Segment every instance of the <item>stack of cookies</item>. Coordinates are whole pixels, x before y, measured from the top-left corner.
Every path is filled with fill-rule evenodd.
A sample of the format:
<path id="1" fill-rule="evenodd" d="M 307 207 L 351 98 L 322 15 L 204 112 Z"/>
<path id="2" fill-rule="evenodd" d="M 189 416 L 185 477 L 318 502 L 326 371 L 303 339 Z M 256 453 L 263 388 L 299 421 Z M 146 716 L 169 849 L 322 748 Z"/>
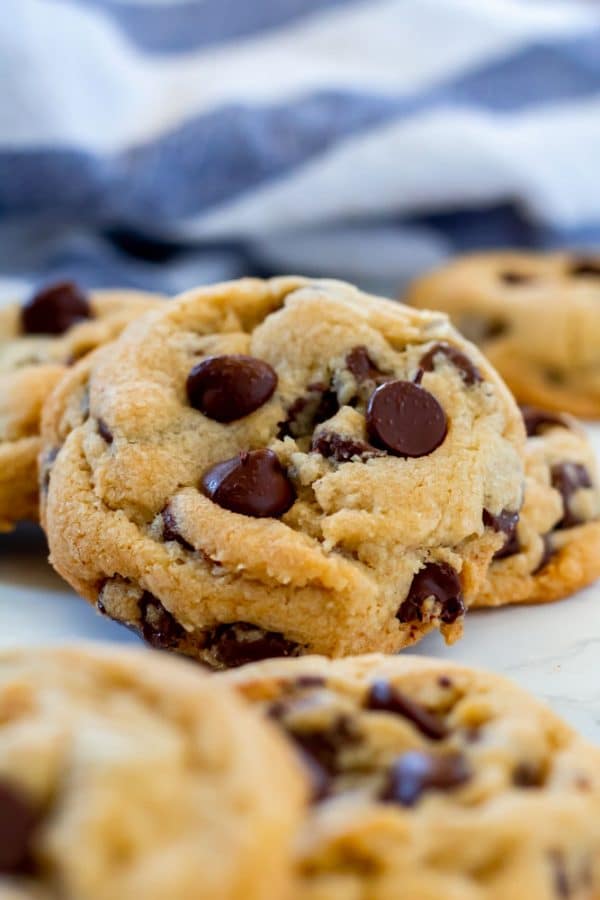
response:
<path id="1" fill-rule="evenodd" d="M 554 295 L 564 283 L 587 312 L 595 286 L 592 261 L 543 259 L 512 256 L 463 261 L 413 286 L 406 305 L 371 296 L 341 282 L 293 277 L 240 281 L 193 290 L 173 300 L 121 291 L 85 294 L 70 282 L 49 287 L 1 319 L 0 525 L 40 516 L 54 568 L 102 614 L 138 632 L 148 645 L 204 663 L 199 667 L 152 653 L 76 649 L 0 655 L 0 898 L 199 900 L 393 900 L 600 898 L 600 754 L 532 698 L 496 676 L 422 658 L 386 657 L 438 629 L 448 643 L 460 639 L 469 608 L 557 600 L 600 576 L 600 488 L 593 451 L 582 427 L 534 386 L 522 392 L 509 367 L 521 360 L 543 381 L 548 365 L 521 333 L 547 296 L 541 331 L 556 329 Z M 585 402 L 595 400 L 593 363 L 573 358 L 571 330 L 554 357 L 562 378 L 556 404 L 580 412 L 565 400 L 585 368 Z M 500 293 L 521 292 L 504 305 L 487 283 L 493 269 Z M 452 325 L 445 312 L 483 346 L 480 350 Z M 498 370 L 527 407 L 520 409 Z"/>

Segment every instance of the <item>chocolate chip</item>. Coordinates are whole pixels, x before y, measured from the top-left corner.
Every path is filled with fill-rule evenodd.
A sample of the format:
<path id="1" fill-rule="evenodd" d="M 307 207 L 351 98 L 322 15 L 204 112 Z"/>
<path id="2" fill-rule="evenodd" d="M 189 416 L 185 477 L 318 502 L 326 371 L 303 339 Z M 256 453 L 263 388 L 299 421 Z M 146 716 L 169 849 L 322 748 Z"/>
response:
<path id="1" fill-rule="evenodd" d="M 445 439 L 447 432 L 447 422 L 443 409 L 433 395 L 417 385 L 406 381 L 391 381 L 380 386 L 372 394 L 368 404 L 366 416 L 368 433 L 371 440 L 376 446 L 382 447 L 397 455 L 407 457 L 422 457 L 434 451 Z"/>
<path id="2" fill-rule="evenodd" d="M 163 539 L 165 542 L 174 541 L 178 543 L 185 549 L 194 553 L 195 548 L 179 534 L 176 518 L 168 505 L 163 510 L 161 514 L 163 525 Z"/>
<path id="3" fill-rule="evenodd" d="M 331 777 L 324 767 L 312 756 L 304 752 L 299 745 L 297 749 L 302 763 L 308 775 L 310 787 L 310 802 L 316 804 L 321 802 L 328 798 L 331 794 L 332 781 Z"/>
<path id="4" fill-rule="evenodd" d="M 366 381 L 377 381 L 383 373 L 373 362 L 365 346 L 356 346 L 347 354 L 345 362 L 348 369 L 359 384 Z"/>
<path id="5" fill-rule="evenodd" d="M 522 762 L 516 766 L 511 777 L 514 785 L 521 788 L 538 788 L 543 786 L 545 780 L 543 770 L 539 765 L 526 762 Z"/>
<path id="6" fill-rule="evenodd" d="M 341 463 L 356 460 L 365 460 L 369 458 L 386 456 L 384 452 L 359 439 L 348 438 L 332 432 L 322 431 L 313 437 L 311 449 L 324 457 Z"/>
<path id="7" fill-rule="evenodd" d="M 521 285 L 530 283 L 536 279 L 532 274 L 528 274 L 511 270 L 507 270 L 500 273 L 499 274 L 501 281 L 508 285 Z"/>
<path id="8" fill-rule="evenodd" d="M 97 423 L 98 433 L 108 445 L 112 444 L 114 438 L 112 433 L 103 419 L 98 419 Z"/>
<path id="9" fill-rule="evenodd" d="M 406 752 L 398 758 L 392 767 L 380 797 L 381 801 L 396 803 L 408 807 L 414 806 L 425 792 L 431 790 L 448 791 L 463 785 L 471 778 L 471 770 L 465 757 L 459 753 L 449 753 L 441 756 L 415 750 Z"/>
<path id="10" fill-rule="evenodd" d="M 30 867 L 32 841 L 38 817 L 32 805 L 24 791 L 2 777 L 0 781 L 0 875 L 23 873 Z"/>
<path id="11" fill-rule="evenodd" d="M 145 641 L 156 649 L 176 649 L 185 635 L 185 630 L 165 608 L 157 597 L 146 591 L 139 600 L 139 607 L 141 622 L 141 633 Z"/>
<path id="12" fill-rule="evenodd" d="M 446 675 L 440 675 L 437 680 L 439 686 L 446 689 L 452 687 L 453 683 L 452 679 Z"/>
<path id="13" fill-rule="evenodd" d="M 465 384 L 472 385 L 482 381 L 482 376 L 478 369 L 467 356 L 455 347 L 445 342 L 441 342 L 434 345 L 421 359 L 419 365 L 420 369 L 424 372 L 429 372 L 435 370 L 435 359 L 440 355 L 445 356 L 453 365 L 458 371 Z"/>
<path id="14" fill-rule="evenodd" d="M 562 496 L 564 512 L 563 517 L 555 527 L 559 529 L 574 527 L 584 521 L 571 509 L 571 500 L 576 491 L 581 488 L 589 488 L 593 486 L 588 470 L 582 464 L 570 462 L 555 464 L 551 469 L 551 484 Z"/>
<path id="15" fill-rule="evenodd" d="M 233 458 L 217 464 L 207 471 L 202 478 L 202 487 L 206 495 L 214 502 L 223 508 L 240 514 L 255 517 L 280 517 L 293 505 L 295 498 L 295 491 L 275 453 L 267 448 L 243 453 Z"/>
<path id="16" fill-rule="evenodd" d="M 600 257 L 588 257 L 582 256 L 574 259 L 569 268 L 569 273 L 574 276 L 600 278 Z"/>
<path id="17" fill-rule="evenodd" d="M 242 355 L 225 355 L 207 358 L 193 368 L 187 377 L 186 388 L 190 405 L 211 419 L 224 423 L 228 423 L 246 416 L 255 411 L 270 399 L 277 385 L 277 374 L 269 364 L 254 357 Z"/>
<path id="18" fill-rule="evenodd" d="M 528 437 L 537 436 L 545 431 L 546 427 L 558 426 L 570 429 L 569 419 L 559 413 L 550 413 L 532 406 L 524 405 L 520 407 Z"/>
<path id="19" fill-rule="evenodd" d="M 278 424 L 278 438 L 283 439 L 288 436 L 298 438 L 306 436 L 312 433 L 316 425 L 326 421 L 334 416 L 339 409 L 337 394 L 327 385 L 321 382 L 317 382 L 308 386 L 306 395 L 296 399 L 288 409 L 286 419 Z"/>
<path id="20" fill-rule="evenodd" d="M 498 514 L 493 514 L 484 508 L 482 518 L 485 526 L 493 529 L 494 531 L 503 533 L 506 537 L 505 543 L 494 555 L 493 559 L 497 560 L 509 557 L 519 552 L 521 548 L 517 533 L 517 527 L 519 520 L 519 512 L 504 509 Z"/>
<path id="21" fill-rule="evenodd" d="M 532 575 L 538 574 L 550 561 L 555 554 L 556 550 L 553 545 L 551 534 L 551 532 L 542 536 L 543 546 L 542 556 L 536 568 L 532 571 Z"/>
<path id="22" fill-rule="evenodd" d="M 74 282 L 65 281 L 53 284 L 37 292 L 21 309 L 21 323 L 23 332 L 30 334 L 62 334 L 74 325 L 81 321 L 92 317 L 92 312 L 87 296 Z"/>
<path id="23" fill-rule="evenodd" d="M 282 633 L 266 631 L 258 626 L 245 622 L 236 622 L 219 625 L 205 635 L 205 648 L 210 651 L 218 664 L 228 668 L 238 667 L 245 664 L 269 658 L 297 656 L 301 650 L 300 645 L 285 638 Z"/>
<path id="24" fill-rule="evenodd" d="M 416 573 L 411 584 L 407 598 L 401 605 L 396 616 L 403 623 L 415 621 L 422 621 L 423 614 L 422 609 L 423 603 L 432 596 L 440 605 L 441 609 L 439 615 L 442 622 L 450 624 L 465 613 L 465 608 L 460 579 L 455 570 L 446 562 L 439 563 L 428 563 Z"/>
<path id="25" fill-rule="evenodd" d="M 359 744 L 362 740 L 362 736 L 355 723 L 348 715 L 342 714 L 326 727 L 312 730 L 302 730 L 288 729 L 289 735 L 304 753 L 316 760 L 319 765 L 330 775 L 337 775 L 342 769 L 341 754 L 344 749 Z"/>
<path id="26" fill-rule="evenodd" d="M 364 704 L 367 709 L 377 711 L 384 711 L 395 715 L 399 715 L 411 721 L 422 734 L 434 741 L 441 740 L 447 736 L 448 731 L 444 723 L 439 716 L 430 712 L 422 706 L 412 700 L 388 682 L 380 680 L 373 683 L 369 690 Z"/>

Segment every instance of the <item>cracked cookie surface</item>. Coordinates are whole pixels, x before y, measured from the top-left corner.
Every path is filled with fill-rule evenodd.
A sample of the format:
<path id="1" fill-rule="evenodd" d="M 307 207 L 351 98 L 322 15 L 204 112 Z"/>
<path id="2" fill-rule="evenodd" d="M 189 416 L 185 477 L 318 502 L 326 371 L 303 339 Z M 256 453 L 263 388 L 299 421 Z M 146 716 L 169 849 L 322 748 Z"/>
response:
<path id="1" fill-rule="evenodd" d="M 0 652 L 0 897 L 25 900 L 166 900 L 269 900 L 289 897 L 291 843 L 302 814 L 306 789 L 294 758 L 278 735 L 239 699 L 192 665 L 148 651 L 121 651 L 82 647 L 50 650 L 37 648 Z"/>
<path id="2" fill-rule="evenodd" d="M 600 256 L 587 257 L 565 253 L 538 254 L 514 252 L 497 252 L 466 256 L 416 280 L 408 290 L 406 302 L 422 308 L 439 309 L 448 313 L 459 330 L 478 344 L 503 377 L 519 401 L 558 411 L 565 410 L 583 418 L 600 419 Z"/>
<path id="3" fill-rule="evenodd" d="M 38 520 L 38 488 L 37 459 L 41 446 L 39 437 L 41 410 L 44 402 L 69 365 L 93 349 L 115 338 L 134 317 L 151 308 L 160 300 L 158 296 L 130 290 L 99 290 L 86 294 L 72 282 L 61 282 L 49 286 L 35 294 L 27 303 L 11 305 L 0 310 L 0 531 L 11 529 L 20 519 Z"/>
<path id="4" fill-rule="evenodd" d="M 313 804 L 297 845 L 298 898 L 302 900 L 396 900 L 400 897 L 421 900 L 595 900 L 600 894 L 600 752 L 586 743 L 547 708 L 505 678 L 442 661 L 404 655 L 400 658 L 374 656 L 331 661 L 320 658 L 271 660 L 215 676 L 233 685 L 277 724 L 293 745 L 313 782 Z"/>
<path id="5" fill-rule="evenodd" d="M 426 314 L 368 295 L 342 283 L 285 278 L 268 281 L 244 280 L 193 291 L 133 324 L 110 349 L 82 362 L 58 388 L 45 411 L 42 512 L 55 568 L 102 612 L 138 630 L 150 643 L 189 654 L 219 668 L 270 656 L 319 652 L 335 656 L 372 649 L 395 651 L 438 626 L 448 641 L 460 636 L 463 615 L 503 538 L 483 521 L 483 513 L 519 509 L 522 490 L 523 421 L 506 387 L 473 346 L 461 339 L 441 314 Z"/>
<path id="6" fill-rule="evenodd" d="M 514 603 L 539 603 L 561 599 L 586 586 L 600 577 L 600 486 L 594 450 L 583 428 L 570 415 L 547 413 L 532 407 L 524 407 L 523 412 L 528 435 L 525 451 L 525 466 L 526 476 L 524 502 L 518 523 L 513 520 L 506 532 L 506 543 L 496 554 L 482 588 L 475 602 L 474 606 L 497 606 Z"/>

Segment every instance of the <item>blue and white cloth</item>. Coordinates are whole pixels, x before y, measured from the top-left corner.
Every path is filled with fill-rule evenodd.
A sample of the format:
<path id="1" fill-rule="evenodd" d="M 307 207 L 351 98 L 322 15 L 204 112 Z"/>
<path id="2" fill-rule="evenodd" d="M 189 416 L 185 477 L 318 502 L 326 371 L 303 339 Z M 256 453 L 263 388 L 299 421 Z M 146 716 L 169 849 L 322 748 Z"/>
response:
<path id="1" fill-rule="evenodd" d="M 125 284 L 174 292 L 216 278 L 290 271 L 344 277 L 376 290 L 395 292 L 413 273 L 463 249 L 498 245 L 591 247 L 600 245 L 600 4 L 595 0 L 233 0 L 3 0 L 0 39 L 0 287 L 11 290 L 55 276 L 72 276 L 89 285 Z"/>

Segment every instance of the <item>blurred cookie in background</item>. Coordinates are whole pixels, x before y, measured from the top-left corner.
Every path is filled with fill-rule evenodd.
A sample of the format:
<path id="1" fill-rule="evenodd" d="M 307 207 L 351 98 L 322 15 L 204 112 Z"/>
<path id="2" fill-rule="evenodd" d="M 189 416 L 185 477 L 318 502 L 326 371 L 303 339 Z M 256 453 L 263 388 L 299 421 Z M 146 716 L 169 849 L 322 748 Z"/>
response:
<path id="1" fill-rule="evenodd" d="M 345 900 L 349 898 L 431 900 L 547 900 L 570 897 L 590 900 L 600 895 L 600 751 L 585 742 L 553 712 L 504 677 L 450 663 L 416 656 L 390 657 L 370 656 L 329 661 L 318 657 L 267 661 L 214 677 L 235 686 L 276 724 L 297 752 L 313 782 L 313 806 L 297 842 L 298 899 L 303 900 Z"/>
<path id="2" fill-rule="evenodd" d="M 519 517 L 504 516 L 497 521 L 499 529 L 506 534 L 506 542 L 493 558 L 487 578 L 474 606 L 497 606 L 515 603 L 541 603 L 561 599 L 588 585 L 600 576 L 600 487 L 594 450 L 584 431 L 574 418 L 566 414 L 548 413 L 532 407 L 522 407 L 528 434 L 525 455 L 526 477 L 524 503 Z"/>
<path id="3" fill-rule="evenodd" d="M 125 289 L 85 292 L 73 282 L 60 282 L 46 286 L 21 305 L 16 303 L 0 309 L 0 531 L 9 530 L 20 520 L 38 520 L 37 458 L 40 448 L 40 419 L 43 403 L 67 368 L 90 351 L 114 339 L 132 319 L 155 306 L 163 299 L 160 295 Z"/>
<path id="4" fill-rule="evenodd" d="M 582 418 L 600 419 L 600 256 L 584 256 L 573 253 L 536 254 L 506 251 L 471 255 L 459 258 L 416 280 L 409 288 L 404 301 L 414 306 L 445 311 L 464 335 L 478 344 L 504 378 L 519 401 L 558 411 L 565 410 Z"/>
<path id="5" fill-rule="evenodd" d="M 120 651 L 83 645 L 66 649 L 33 648 L 0 652 L 0 896 L 28 900 L 124 900 L 129 897 L 144 900 L 283 900 L 289 896 L 291 842 L 301 820 L 306 790 L 296 760 L 274 729 L 224 687 L 206 676 L 200 668 L 148 651 Z"/>

